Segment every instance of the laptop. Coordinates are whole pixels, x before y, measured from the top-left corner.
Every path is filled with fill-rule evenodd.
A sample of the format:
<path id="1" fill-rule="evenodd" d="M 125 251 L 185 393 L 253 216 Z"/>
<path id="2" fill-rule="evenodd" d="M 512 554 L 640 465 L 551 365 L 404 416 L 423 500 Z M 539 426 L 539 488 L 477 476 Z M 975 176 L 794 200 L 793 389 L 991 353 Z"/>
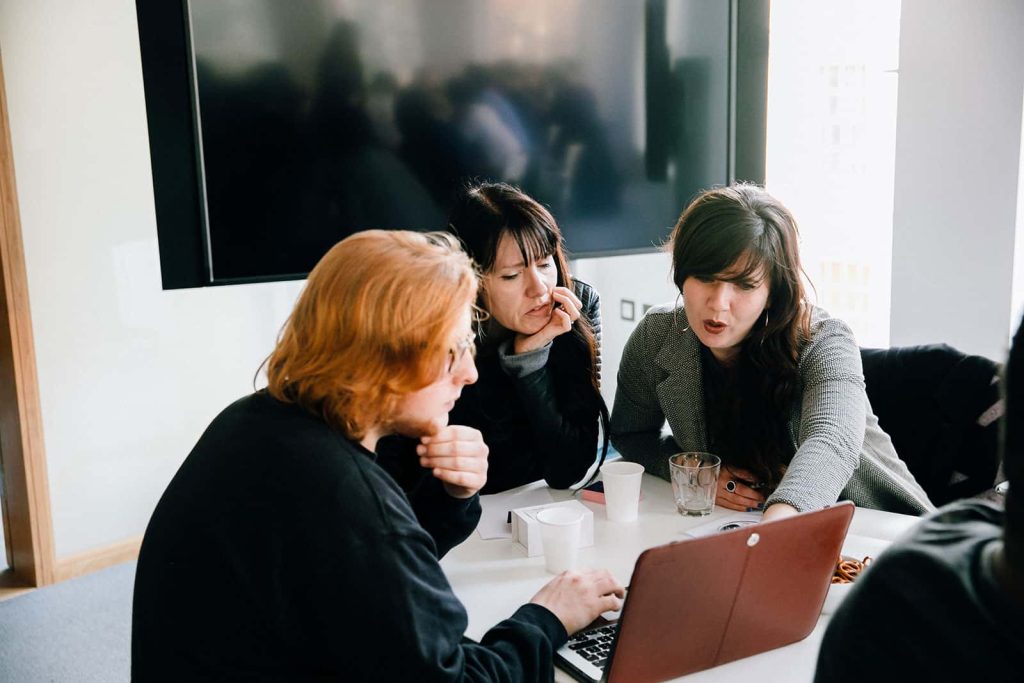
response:
<path id="1" fill-rule="evenodd" d="M 556 654 L 556 664 L 578 680 L 591 683 L 645 683 L 675 678 L 805 639 L 817 623 L 854 509 L 853 503 L 844 502 L 825 509 L 648 549 L 638 557 L 620 617 L 614 623 L 600 620 L 574 636 Z"/>

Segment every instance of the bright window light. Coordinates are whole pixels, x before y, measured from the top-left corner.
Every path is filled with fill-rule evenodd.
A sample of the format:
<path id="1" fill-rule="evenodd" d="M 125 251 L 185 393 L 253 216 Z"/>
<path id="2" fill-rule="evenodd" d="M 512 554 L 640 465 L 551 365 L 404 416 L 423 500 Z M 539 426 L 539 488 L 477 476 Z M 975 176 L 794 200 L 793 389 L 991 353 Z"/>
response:
<path id="1" fill-rule="evenodd" d="M 1016 215 L 1015 224 L 1015 249 L 1013 265 L 1012 297 L 1011 302 L 1012 307 L 1011 314 L 1009 337 L 1012 338 L 1024 314 L 1024 117 L 1022 117 L 1022 126 L 1020 143 Z M 1024 92 L 1022 92 L 1022 101 L 1024 101 Z"/>
<path id="2" fill-rule="evenodd" d="M 852 3 L 847 0 L 775 0 L 771 2 L 766 173 L 766 188 L 793 211 L 801 228 L 803 266 L 814 285 L 816 303 L 851 325 L 861 346 L 888 347 L 889 337 L 894 172 L 898 71 L 900 1 L 874 0 Z"/>

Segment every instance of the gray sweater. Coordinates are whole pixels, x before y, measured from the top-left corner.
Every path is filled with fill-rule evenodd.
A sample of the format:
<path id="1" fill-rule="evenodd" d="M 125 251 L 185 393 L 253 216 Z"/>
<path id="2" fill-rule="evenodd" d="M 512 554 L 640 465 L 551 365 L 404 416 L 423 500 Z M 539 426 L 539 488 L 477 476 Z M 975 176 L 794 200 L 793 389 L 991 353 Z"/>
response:
<path id="1" fill-rule="evenodd" d="M 889 437 L 880 427 L 866 396 L 859 349 L 849 326 L 815 307 L 812 311 L 811 340 L 801 349 L 798 363 L 803 396 L 793 412 L 788 428 L 796 451 L 779 486 L 769 497 L 765 504 L 787 503 L 802 511 L 826 507 L 842 497 L 860 506 L 915 515 L 935 509 L 896 452 Z M 651 473 L 668 480 L 667 456 L 679 451 L 707 451 L 707 440 L 699 340 L 692 331 L 683 332 L 687 322 L 684 310 L 670 305 L 651 309 L 630 336 L 622 356 L 611 423 L 611 441 L 625 458 L 641 463 Z M 666 421 L 672 434 L 662 434 Z"/>

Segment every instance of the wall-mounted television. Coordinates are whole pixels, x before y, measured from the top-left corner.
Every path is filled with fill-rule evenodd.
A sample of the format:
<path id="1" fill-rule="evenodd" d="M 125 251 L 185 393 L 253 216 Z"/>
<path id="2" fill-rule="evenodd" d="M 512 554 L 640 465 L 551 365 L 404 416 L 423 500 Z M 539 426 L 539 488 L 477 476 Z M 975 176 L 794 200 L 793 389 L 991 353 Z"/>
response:
<path id="1" fill-rule="evenodd" d="M 578 257 L 650 251 L 662 242 L 683 205 L 700 189 L 738 179 L 763 180 L 768 0 L 137 0 L 163 284 L 170 288 L 302 278 L 330 246 L 350 233 L 367 228 L 441 229 L 456 189 L 471 179 L 513 182 L 549 206 L 561 225 L 571 254 Z"/>

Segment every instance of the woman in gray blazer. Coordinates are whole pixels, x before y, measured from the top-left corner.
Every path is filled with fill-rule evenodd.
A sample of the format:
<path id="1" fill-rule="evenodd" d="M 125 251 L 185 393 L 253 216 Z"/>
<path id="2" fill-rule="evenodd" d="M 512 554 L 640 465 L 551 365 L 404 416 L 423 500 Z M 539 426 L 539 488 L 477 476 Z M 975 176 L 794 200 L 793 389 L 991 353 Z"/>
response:
<path id="1" fill-rule="evenodd" d="M 611 441 L 626 458 L 643 464 L 647 470 L 668 480 L 668 456 L 679 451 L 713 451 L 723 462 L 716 503 L 737 510 L 765 509 L 765 520 L 826 506 L 843 497 L 861 506 L 917 515 L 934 507 L 899 457 L 872 411 L 865 392 L 859 349 L 849 326 L 806 301 L 798 249 L 798 230 L 790 211 L 757 185 L 740 184 L 704 192 L 684 210 L 671 237 L 673 279 L 682 296 L 682 305 L 652 308 L 633 332 L 623 353 L 611 423 Z M 671 433 L 662 434 L 666 421 Z"/>

